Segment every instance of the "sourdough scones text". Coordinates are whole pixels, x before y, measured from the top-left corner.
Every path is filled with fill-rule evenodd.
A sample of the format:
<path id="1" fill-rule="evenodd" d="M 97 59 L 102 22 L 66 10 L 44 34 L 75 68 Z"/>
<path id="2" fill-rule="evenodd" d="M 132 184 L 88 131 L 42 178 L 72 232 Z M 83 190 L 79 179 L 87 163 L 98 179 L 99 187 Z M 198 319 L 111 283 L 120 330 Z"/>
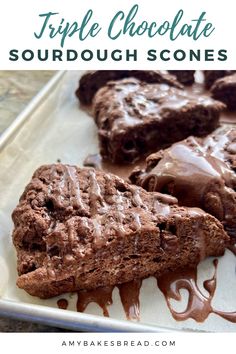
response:
<path id="1" fill-rule="evenodd" d="M 129 11 L 117 11 L 108 21 L 106 26 L 100 24 L 93 10 L 89 9 L 81 19 L 73 22 L 67 20 L 58 12 L 48 11 L 38 15 L 38 21 L 35 32 L 31 34 L 36 41 L 37 46 L 33 48 L 28 48 L 18 49 L 17 47 L 9 49 L 9 61 L 13 62 L 17 61 L 54 62 L 71 62 L 75 61 L 84 62 L 102 62 L 106 61 L 115 62 L 123 61 L 127 62 L 131 61 L 135 62 L 142 61 L 151 62 L 155 61 L 160 62 L 200 62 L 216 61 L 220 62 L 228 60 L 227 50 L 221 47 L 217 48 L 207 47 L 202 48 L 202 41 L 208 39 L 215 31 L 215 27 L 207 18 L 206 12 L 203 11 L 194 18 L 190 20 L 182 9 L 175 13 L 169 15 L 169 19 L 165 19 L 161 18 L 160 14 L 155 14 L 154 20 L 143 20 L 141 11 L 137 4 L 132 6 Z M 176 49 L 172 49 L 162 39 L 168 40 L 170 44 L 183 37 L 185 37 L 192 40 L 193 46 L 185 48 L 181 45 Z M 96 49 L 91 45 L 87 45 L 86 40 L 93 41 L 93 37 L 101 43 L 101 47 Z M 146 42 L 152 40 L 147 48 L 137 47 L 137 37 Z M 53 41 L 53 47 L 42 48 L 42 42 L 49 39 Z M 127 42 L 127 48 L 122 47 L 123 39 L 128 39 L 133 38 L 132 48 Z M 197 48 L 195 44 L 200 38 L 199 45 Z"/>

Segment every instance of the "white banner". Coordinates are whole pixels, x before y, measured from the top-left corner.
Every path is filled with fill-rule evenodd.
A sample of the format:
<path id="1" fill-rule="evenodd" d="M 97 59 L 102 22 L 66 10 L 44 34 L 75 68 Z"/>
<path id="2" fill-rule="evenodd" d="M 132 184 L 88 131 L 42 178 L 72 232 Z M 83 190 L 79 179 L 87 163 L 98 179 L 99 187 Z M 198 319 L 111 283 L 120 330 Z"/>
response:
<path id="1" fill-rule="evenodd" d="M 210 349 L 211 352 L 232 352 L 235 344 L 235 333 L 216 334 L 204 333 L 187 333 L 183 334 L 179 333 L 166 333 L 147 334 L 141 333 L 137 334 L 133 333 L 29 333 L 25 334 L 21 333 L 7 334 L 0 334 L 1 347 L 4 353 L 12 353 L 14 352 L 28 354 L 37 354 L 48 353 L 52 354 L 69 353 L 96 353 L 109 354 L 113 352 L 118 353 L 127 353 L 132 354 L 147 353 L 156 353 L 181 354 L 190 353 L 194 354 L 205 353 Z"/>
<path id="2" fill-rule="evenodd" d="M 139 69 L 235 69 L 236 64 L 235 29 L 235 3 L 230 0 L 225 0 L 221 2 L 201 0 L 196 1 L 182 0 L 177 1 L 169 0 L 162 1 L 158 0 L 124 0 L 114 1 L 100 0 L 92 1 L 70 0 L 49 0 L 45 1 L 37 0 L 7 0 L 1 8 L 0 16 L 1 50 L 0 69 Z"/>

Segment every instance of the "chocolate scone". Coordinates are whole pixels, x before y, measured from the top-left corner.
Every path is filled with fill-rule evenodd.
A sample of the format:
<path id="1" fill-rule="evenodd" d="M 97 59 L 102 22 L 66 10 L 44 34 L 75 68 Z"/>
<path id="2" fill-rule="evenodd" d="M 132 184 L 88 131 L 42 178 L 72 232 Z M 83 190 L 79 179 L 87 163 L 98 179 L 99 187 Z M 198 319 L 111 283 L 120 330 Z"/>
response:
<path id="1" fill-rule="evenodd" d="M 139 187 L 130 185 L 114 175 L 91 169 L 83 169 L 73 166 L 59 164 L 43 166 L 36 171 L 31 181 L 26 188 L 13 214 L 14 228 L 13 241 L 17 251 L 19 277 L 17 281 L 18 286 L 32 295 L 42 298 L 48 298 L 66 292 L 72 292 L 82 289 L 89 289 L 126 282 L 155 274 L 160 275 L 187 265 L 194 266 L 204 257 L 222 255 L 228 241 L 228 237 L 219 221 L 197 208 L 183 208 L 173 204 L 177 200 L 155 193 L 149 193 Z M 160 198 L 167 204 L 160 202 Z"/>
<path id="2" fill-rule="evenodd" d="M 183 141 L 175 144 L 169 148 L 158 152 L 149 156 L 146 161 L 147 163 L 145 170 L 135 169 L 130 177 L 131 181 L 149 191 L 157 191 L 170 194 L 178 199 L 179 205 L 186 206 L 197 207 L 201 208 L 221 221 L 227 233 L 236 240 L 236 175 L 233 166 L 235 167 L 236 147 L 236 130 L 225 133 L 222 131 L 217 134 L 208 137 L 203 141 L 190 137 Z"/>
<path id="3" fill-rule="evenodd" d="M 134 70 L 100 70 L 98 71 L 89 71 L 82 76 L 79 82 L 79 86 L 76 91 L 76 95 L 79 99 L 82 104 L 87 105 L 91 104 L 93 98 L 95 94 L 101 87 L 105 86 L 107 82 L 131 77 L 136 78 L 142 81 L 149 83 L 165 83 L 171 86 L 182 88 L 181 84 L 177 81 L 175 77 L 167 73 L 162 71 Z"/>
<path id="4" fill-rule="evenodd" d="M 175 142 L 183 139 L 192 134 L 199 136 L 206 135 L 215 129 L 218 125 L 220 111 L 225 107 L 224 104 L 214 100 L 208 96 L 198 95 L 163 84 L 147 84 L 134 79 L 124 79 L 119 81 L 110 82 L 98 91 L 94 98 L 93 105 L 93 113 L 98 129 L 100 144 L 100 151 L 103 158 L 115 162 L 128 163 L 133 162 L 141 156 L 167 146 Z"/>
<path id="5" fill-rule="evenodd" d="M 236 72 L 236 71 L 228 70 L 205 70 L 204 73 L 204 77 L 205 87 L 208 89 L 210 89 L 214 82 L 218 79 L 232 74 Z"/>
<path id="6" fill-rule="evenodd" d="M 223 127 L 217 130 L 213 133 L 204 138 L 201 143 L 206 153 L 217 158 L 222 160 L 236 173 L 236 128 Z"/>
<path id="7" fill-rule="evenodd" d="M 176 77 L 178 81 L 184 85 L 186 85 L 188 86 L 193 84 L 195 80 L 194 73 L 195 75 L 195 70 L 169 70 L 168 72 Z"/>
<path id="8" fill-rule="evenodd" d="M 211 90 L 212 97 L 226 104 L 227 108 L 230 110 L 235 110 L 236 108 L 236 74 L 226 76 L 215 81 L 215 82 L 212 86 L 210 92 Z"/>

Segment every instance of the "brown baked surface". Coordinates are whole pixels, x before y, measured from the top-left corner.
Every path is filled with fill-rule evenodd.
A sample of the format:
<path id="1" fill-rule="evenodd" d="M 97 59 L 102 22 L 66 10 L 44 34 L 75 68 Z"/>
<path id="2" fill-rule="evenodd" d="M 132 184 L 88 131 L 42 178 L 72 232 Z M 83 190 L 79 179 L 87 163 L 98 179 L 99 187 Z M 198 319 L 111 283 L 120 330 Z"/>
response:
<path id="1" fill-rule="evenodd" d="M 13 234 L 13 241 L 17 251 L 19 277 L 17 281 L 18 286 L 32 295 L 43 298 L 47 298 L 68 292 L 127 282 L 133 279 L 146 277 L 152 274 L 161 274 L 188 265 L 194 265 L 207 256 L 217 256 L 223 254 L 228 238 L 221 225 L 215 218 L 198 209 L 183 208 L 173 204 L 176 200 L 169 197 L 161 196 L 157 193 L 149 193 L 139 187 L 130 185 L 118 177 L 91 169 L 81 169 L 74 166 L 55 164 L 41 167 L 35 172 L 31 181 L 26 187 L 18 205 L 13 212 L 14 229 Z M 160 203 L 160 199 L 170 204 Z"/>
<path id="2" fill-rule="evenodd" d="M 236 238 L 236 176 L 235 172 L 236 164 L 236 129 L 224 128 L 210 135 L 204 139 L 197 139 L 191 136 L 185 140 L 175 144 L 169 148 L 158 152 L 149 156 L 146 161 L 146 168 L 143 170 L 136 168 L 130 176 L 131 181 L 144 188 L 149 191 L 157 191 L 175 196 L 178 199 L 179 205 L 194 207 L 198 207 L 213 215 L 221 221 L 224 226 L 226 231 L 234 238 Z"/>
<path id="3" fill-rule="evenodd" d="M 236 109 L 236 74 L 231 74 L 233 75 L 228 75 L 219 79 L 215 81 L 210 90 L 213 98 L 214 98 L 222 102 L 227 106 L 228 110 L 232 111 Z"/>
<path id="4" fill-rule="evenodd" d="M 204 76 L 205 87 L 208 89 L 212 88 L 211 87 L 217 79 L 230 75 L 236 72 L 232 70 L 205 70 L 204 72 L 203 70 Z"/>
<path id="5" fill-rule="evenodd" d="M 146 70 L 98 70 L 96 71 L 88 71 L 80 78 L 79 85 L 75 93 L 79 100 L 83 105 L 90 105 L 96 92 L 102 87 L 106 85 L 109 81 L 113 80 L 118 80 L 131 77 L 139 79 L 141 81 L 148 83 L 163 83 L 180 88 L 182 87 L 180 83 L 174 78 L 176 77 L 162 71 Z"/>
<path id="6" fill-rule="evenodd" d="M 176 77 L 179 82 L 184 85 L 188 86 L 193 84 L 195 80 L 194 73 L 195 75 L 195 70 L 169 70 L 168 72 L 172 75 Z"/>
<path id="7" fill-rule="evenodd" d="M 139 158 L 157 150 L 170 145 L 187 137 L 192 134 L 199 136 L 203 136 L 213 131 L 218 125 L 220 111 L 225 108 L 224 104 L 214 100 L 207 96 L 198 95 L 164 84 L 147 84 L 135 79 L 122 79 L 124 80 L 110 82 L 98 91 L 94 98 L 93 105 L 93 113 L 98 129 L 100 145 L 100 151 L 103 158 L 115 162 L 128 163 L 133 162 Z"/>

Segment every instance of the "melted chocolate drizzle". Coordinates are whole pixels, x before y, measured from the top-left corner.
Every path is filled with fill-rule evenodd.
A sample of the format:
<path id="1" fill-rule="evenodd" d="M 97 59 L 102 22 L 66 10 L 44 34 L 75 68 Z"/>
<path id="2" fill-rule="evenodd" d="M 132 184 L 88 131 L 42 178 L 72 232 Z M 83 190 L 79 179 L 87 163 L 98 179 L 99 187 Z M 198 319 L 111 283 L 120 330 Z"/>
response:
<path id="1" fill-rule="evenodd" d="M 124 179 L 128 179 L 129 176 L 133 169 L 135 165 L 131 164 L 114 164 L 107 160 L 103 160 L 100 154 L 98 153 L 96 154 L 91 154 L 86 157 L 83 163 L 83 166 L 88 167 L 92 167 L 98 170 L 101 170 L 105 172 L 112 173 Z M 135 162 L 139 164 L 139 166 L 144 167 L 145 165 L 145 158 L 142 158 L 138 161 Z"/>
<path id="2" fill-rule="evenodd" d="M 197 268 L 191 268 L 177 272 L 169 273 L 157 278 L 157 283 L 159 288 L 165 297 L 167 305 L 173 317 L 177 321 L 184 321 L 190 318 L 194 319 L 197 322 L 204 322 L 210 314 L 215 314 L 233 323 L 236 323 L 236 312 L 228 312 L 216 310 L 212 306 L 212 301 L 215 293 L 217 282 L 216 278 L 218 261 L 216 258 L 213 262 L 214 268 L 214 273 L 212 277 L 204 281 L 203 285 L 208 294 L 207 296 L 201 291 L 197 283 Z M 138 280 L 134 280 L 130 282 L 118 285 L 119 292 L 122 305 L 128 320 L 140 321 L 140 304 L 139 297 L 142 284 L 142 279 Z M 102 308 L 104 317 L 109 317 L 108 306 L 112 304 L 112 293 L 115 286 L 107 286 L 88 291 L 82 290 L 78 292 L 77 305 L 77 312 L 84 312 L 88 305 L 93 302 L 99 305 Z M 173 299 L 180 302 L 182 299 L 180 292 L 181 289 L 186 289 L 189 294 L 188 302 L 185 310 L 181 312 L 176 312 L 172 307 L 170 299 Z M 57 303 L 58 307 L 62 309 L 67 309 L 68 305 L 68 301 L 64 299 L 60 299 Z"/>
<path id="3" fill-rule="evenodd" d="M 127 320 L 135 320 L 139 321 L 140 319 L 140 306 L 139 295 L 142 284 L 142 280 L 133 280 L 133 281 L 126 283 L 118 285 L 120 297 L 126 316 Z"/>
<path id="4" fill-rule="evenodd" d="M 211 279 L 206 280 L 203 284 L 204 288 L 208 291 L 208 296 L 204 295 L 197 284 L 197 268 L 188 269 L 186 270 L 167 274 L 157 279 L 159 289 L 160 289 L 165 297 L 168 307 L 174 319 L 178 321 L 183 321 L 191 318 L 198 322 L 204 322 L 210 314 L 214 313 L 231 322 L 236 323 L 236 312 L 227 312 L 215 310 L 212 306 L 212 301 L 216 288 L 216 275 L 218 260 L 213 260 L 214 268 L 214 273 Z M 183 312 L 176 312 L 172 307 L 170 300 L 173 299 L 179 301 L 181 301 L 180 289 L 185 289 L 188 291 L 189 295 L 187 306 Z"/>
<path id="5" fill-rule="evenodd" d="M 191 318 L 198 322 L 202 322 L 206 320 L 211 313 L 216 314 L 225 319 L 236 324 L 236 312 L 224 312 L 213 309 L 211 304 L 216 290 L 216 279 L 217 265 L 218 261 L 214 259 L 214 273 L 211 279 L 206 280 L 203 285 L 208 295 L 203 294 L 197 284 L 197 268 L 188 269 L 181 272 L 170 273 L 157 279 L 158 286 L 164 295 L 168 306 L 173 317 L 178 321 L 182 321 Z M 118 285 L 121 301 L 128 320 L 139 320 L 140 312 L 139 294 L 142 283 L 141 279 L 124 284 Z M 78 296 L 77 307 L 78 311 L 84 311 L 90 302 L 96 302 L 103 310 L 105 316 L 108 316 L 107 305 L 112 304 L 112 295 L 113 287 L 107 289 L 108 287 L 94 290 L 89 292 L 85 291 L 78 292 Z M 84 166 L 93 167 L 100 170 L 113 173 L 127 179 L 133 169 L 133 165 L 119 165 L 110 163 L 102 160 L 100 154 L 94 154 L 87 157 L 84 162 Z M 176 312 L 172 307 L 170 299 L 181 301 L 180 289 L 186 289 L 189 294 L 188 303 L 186 309 L 180 313 Z M 209 91 L 206 91 L 203 84 L 196 83 L 187 89 L 190 93 L 199 94 L 204 94 L 209 95 Z M 221 122 L 235 122 L 235 114 L 228 112 L 221 113 Z M 217 146 L 219 147 L 219 151 L 214 150 L 213 156 L 220 158 L 220 149 L 227 138 L 223 136 L 221 142 L 217 141 Z M 236 255 L 236 244 L 228 246 L 228 249 Z M 144 159 L 139 162 L 140 168 L 145 167 L 145 161 Z M 210 148 L 213 143 L 209 141 Z M 137 228 L 139 223 L 137 219 Z"/>
<path id="6" fill-rule="evenodd" d="M 119 290 L 120 297 L 126 316 L 127 320 L 139 320 L 140 316 L 140 306 L 139 297 L 140 289 L 142 284 L 142 280 L 133 280 L 133 281 L 126 283 L 118 285 L 117 286 Z M 115 286 L 109 286 L 105 287 L 100 287 L 94 290 L 87 291 L 83 290 L 78 292 L 77 305 L 77 312 L 84 312 L 88 305 L 88 304 L 93 302 L 98 304 L 102 308 L 104 316 L 109 317 L 108 306 L 112 304 L 112 293 Z"/>
<path id="7" fill-rule="evenodd" d="M 68 302 L 67 300 L 62 298 L 63 299 L 60 299 L 57 301 L 57 305 L 59 309 L 64 309 L 65 311 L 68 307 Z"/>
<path id="8" fill-rule="evenodd" d="M 78 291 L 77 306 L 77 311 L 80 312 L 84 312 L 86 308 L 89 304 L 93 302 L 98 304 L 102 309 L 103 310 L 103 314 L 105 317 L 109 317 L 108 306 L 112 304 L 112 298 L 113 286 L 108 286 L 106 287 L 101 287 L 94 290 L 87 291 L 85 290 Z"/>

